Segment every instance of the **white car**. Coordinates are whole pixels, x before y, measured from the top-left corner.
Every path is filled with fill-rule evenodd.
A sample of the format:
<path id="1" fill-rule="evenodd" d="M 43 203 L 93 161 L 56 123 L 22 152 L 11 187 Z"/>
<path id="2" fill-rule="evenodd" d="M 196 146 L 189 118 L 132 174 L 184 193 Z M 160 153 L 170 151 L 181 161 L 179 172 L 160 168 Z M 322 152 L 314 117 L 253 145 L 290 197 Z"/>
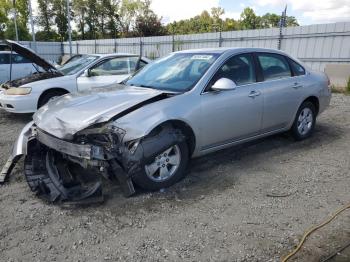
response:
<path id="1" fill-rule="evenodd" d="M 105 54 L 83 55 L 79 58 L 62 66 L 59 70 L 45 60 L 34 53 L 31 50 L 17 44 L 12 43 L 15 50 L 41 66 L 47 72 L 41 72 L 26 78 L 16 80 L 2 84 L 0 88 L 0 108 L 12 113 L 32 113 L 52 99 L 67 93 L 84 92 L 91 90 L 93 88 L 109 88 L 115 84 L 119 83 L 126 79 L 133 73 L 149 63 L 151 60 L 136 55 L 123 53 Z"/>
<path id="2" fill-rule="evenodd" d="M 36 70 L 38 70 L 33 63 L 33 62 L 26 58 L 14 52 L 13 52 L 11 57 L 11 51 L 0 51 L 0 84 L 14 79 L 22 78 L 31 74 L 38 71 Z"/>

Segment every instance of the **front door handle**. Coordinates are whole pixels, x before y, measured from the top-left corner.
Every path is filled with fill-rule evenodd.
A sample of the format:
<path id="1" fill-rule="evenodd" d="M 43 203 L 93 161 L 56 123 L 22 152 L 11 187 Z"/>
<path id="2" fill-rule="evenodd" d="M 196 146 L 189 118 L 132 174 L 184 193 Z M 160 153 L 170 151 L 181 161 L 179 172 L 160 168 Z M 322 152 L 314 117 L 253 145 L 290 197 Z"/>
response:
<path id="1" fill-rule="evenodd" d="M 248 96 L 248 97 L 253 98 L 257 97 L 257 96 L 261 95 L 261 92 L 259 91 L 254 90 L 252 91 L 251 91 L 249 95 Z"/>

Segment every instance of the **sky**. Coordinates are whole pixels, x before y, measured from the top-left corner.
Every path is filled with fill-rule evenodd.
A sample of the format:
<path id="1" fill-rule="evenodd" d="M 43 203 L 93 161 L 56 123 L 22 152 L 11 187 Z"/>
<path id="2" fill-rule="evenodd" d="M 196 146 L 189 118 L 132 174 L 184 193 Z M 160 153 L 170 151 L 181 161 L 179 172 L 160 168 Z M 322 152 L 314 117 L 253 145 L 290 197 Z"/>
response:
<path id="1" fill-rule="evenodd" d="M 209 10 L 213 7 L 219 6 L 225 9 L 225 17 L 238 19 L 242 10 L 246 7 L 251 7 L 258 15 L 262 15 L 268 12 L 272 13 L 281 14 L 287 4 L 287 15 L 295 16 L 301 25 L 305 25 L 319 23 L 324 23 L 344 21 L 350 21 L 350 0 L 153 0 L 152 4 L 152 8 L 159 16 L 163 17 L 163 22 L 166 23 L 182 19 L 189 18 L 201 13 L 204 10 Z"/>
<path id="2" fill-rule="evenodd" d="M 300 25 L 304 25 L 326 23 L 346 21 L 350 21 L 350 0 L 153 0 L 151 6 L 157 15 L 161 17 L 164 24 L 171 22 L 189 18 L 199 14 L 204 10 L 209 10 L 213 7 L 222 7 L 225 11 L 224 17 L 239 19 L 240 14 L 245 7 L 252 7 L 257 15 L 262 15 L 268 12 L 272 13 L 281 14 L 287 4 L 287 15 L 296 17 Z M 32 0 L 33 9 L 35 15 L 37 12 L 37 0 Z"/>

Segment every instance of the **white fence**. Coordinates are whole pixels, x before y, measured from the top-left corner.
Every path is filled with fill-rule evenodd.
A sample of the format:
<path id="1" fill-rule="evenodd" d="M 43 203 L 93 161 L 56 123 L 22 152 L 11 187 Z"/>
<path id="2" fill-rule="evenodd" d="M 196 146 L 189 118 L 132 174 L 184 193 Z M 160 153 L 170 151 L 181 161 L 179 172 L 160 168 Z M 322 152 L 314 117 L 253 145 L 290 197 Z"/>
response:
<path id="1" fill-rule="evenodd" d="M 52 62 L 57 62 L 63 54 L 63 43 L 59 42 L 38 42 L 34 43 L 29 41 L 20 41 L 21 44 L 32 49 L 38 53 L 39 55 L 48 60 Z"/>
<path id="2" fill-rule="evenodd" d="M 281 38 L 278 28 L 210 33 L 186 35 L 165 36 L 134 38 L 89 40 L 73 41 L 72 48 L 72 54 L 125 52 L 139 54 L 152 58 L 157 58 L 165 55 L 173 51 L 198 48 L 215 47 L 253 47 L 278 48 L 278 41 L 281 40 L 281 49 L 295 57 L 303 61 L 312 68 L 323 71 L 326 64 L 331 63 L 350 63 L 350 22 L 343 22 L 339 23 L 323 24 L 283 28 Z M 47 59 L 50 55 L 50 60 L 56 60 L 62 54 L 69 54 L 69 45 L 67 41 L 63 43 L 37 43 L 37 49 L 39 54 L 43 54 Z"/>

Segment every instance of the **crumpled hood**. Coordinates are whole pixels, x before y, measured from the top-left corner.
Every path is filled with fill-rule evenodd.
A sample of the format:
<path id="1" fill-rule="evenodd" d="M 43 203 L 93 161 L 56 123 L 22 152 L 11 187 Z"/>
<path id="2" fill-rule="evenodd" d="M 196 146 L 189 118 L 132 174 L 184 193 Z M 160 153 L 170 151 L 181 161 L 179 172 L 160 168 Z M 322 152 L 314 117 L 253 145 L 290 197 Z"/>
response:
<path id="1" fill-rule="evenodd" d="M 35 123 L 39 128 L 56 137 L 64 139 L 71 139 L 74 134 L 94 124 L 108 121 L 113 117 L 139 104 L 164 93 L 158 90 L 135 87 L 126 87 L 121 85 L 111 91 L 102 91 L 97 89 L 93 92 L 87 93 L 68 94 L 52 101 L 38 110 L 33 117 Z"/>

